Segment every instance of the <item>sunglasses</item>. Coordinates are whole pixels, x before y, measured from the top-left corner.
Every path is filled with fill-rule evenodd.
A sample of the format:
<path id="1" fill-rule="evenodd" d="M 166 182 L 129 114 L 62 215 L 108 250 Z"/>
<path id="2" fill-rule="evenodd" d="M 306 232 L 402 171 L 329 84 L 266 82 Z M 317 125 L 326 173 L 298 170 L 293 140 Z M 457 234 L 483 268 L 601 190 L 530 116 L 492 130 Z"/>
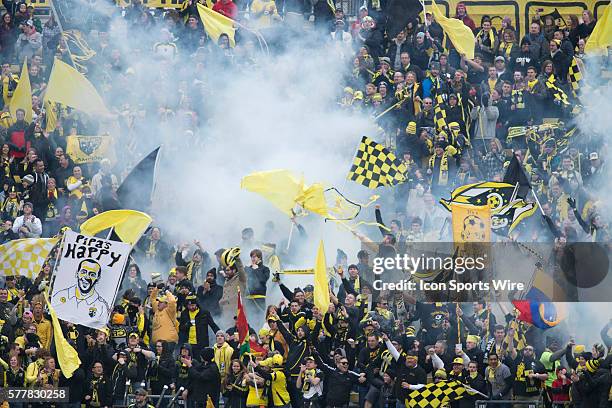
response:
<path id="1" fill-rule="evenodd" d="M 344 365 L 348 365 L 348 362 L 346 361 L 341 361 L 340 364 Z"/>

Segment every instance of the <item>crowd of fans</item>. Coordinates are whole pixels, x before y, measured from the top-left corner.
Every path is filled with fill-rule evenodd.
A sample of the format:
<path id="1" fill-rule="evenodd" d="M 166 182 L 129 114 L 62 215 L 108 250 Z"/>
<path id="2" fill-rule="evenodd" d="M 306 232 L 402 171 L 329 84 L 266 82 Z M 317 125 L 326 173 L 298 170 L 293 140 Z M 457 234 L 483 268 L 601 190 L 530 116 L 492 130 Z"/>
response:
<path id="1" fill-rule="evenodd" d="M 245 228 L 231 263 L 223 262 L 224 248 L 204 248 L 196 241 L 195 248 L 167 240 L 160 227 L 152 227 L 135 247 L 106 330 L 95 330 L 64 321 L 61 328 L 82 360 L 72 378 L 65 378 L 57 361 L 52 325 L 43 305 L 53 265 L 47 264 L 31 278 L 7 275 L 0 291 L 0 380 L 4 387 L 69 387 L 69 406 L 107 407 L 125 404 L 132 394 L 137 407 L 147 407 L 150 395 L 176 395 L 190 406 L 273 407 L 403 407 L 420 384 L 456 379 L 480 392 L 451 403 L 450 407 L 472 407 L 477 399 L 543 401 L 547 405 L 598 408 L 611 406 L 610 323 L 601 330 L 602 343 L 580 345 L 558 333 L 553 337 L 489 303 L 460 304 L 423 301 L 407 294 L 374 291 L 370 255 L 365 249 L 356 254 L 356 263 L 337 268 L 343 281 L 326 311 L 313 306 L 313 286 L 290 288 L 266 266 L 269 253 L 251 228 Z M 346 66 L 343 84 L 338 84 L 338 108 L 354 115 L 371 115 L 380 127 L 376 139 L 388 145 L 407 166 L 407 181 L 395 187 L 386 214 L 393 218 L 382 244 L 395 248 L 403 242 L 442 238 L 450 215 L 435 202 L 456 187 L 479 181 L 500 181 L 512 153 L 523 163 L 547 219 L 535 216 L 521 224 L 513 238 L 533 242 L 609 241 L 608 224 L 604 211 L 607 140 L 575 129 L 580 99 L 568 77 L 573 58 L 592 85 L 602 84 L 586 74 L 600 70 L 604 61 L 585 55 L 584 45 L 596 22 L 589 10 L 560 28 L 553 17 L 536 15 L 522 38 L 507 17 L 498 30 L 485 15 L 478 28 L 461 2 L 454 15 L 474 31 L 476 56 L 469 60 L 444 41 L 442 29 L 428 12 L 425 24 L 413 20 L 392 39 L 387 35 L 388 16 L 379 1 L 369 1 L 352 21 L 339 6 L 320 0 L 314 4 L 293 1 L 255 0 L 247 4 L 218 0 L 213 9 L 242 23 L 236 34 L 236 47 L 225 34 L 216 43 L 206 36 L 192 0 L 182 10 L 150 11 L 135 1 L 112 17 L 127 25 L 127 37 L 156 32 L 129 52 L 155 63 L 155 75 L 142 75 L 109 34 L 110 17 L 90 18 L 82 29 L 95 55 L 87 62 L 87 75 L 116 115 L 121 132 L 116 143 L 127 147 L 117 162 L 128 163 L 133 141 L 148 121 L 195 142 L 216 85 L 206 75 L 214 69 L 236 71 L 254 69 L 266 55 L 251 28 L 271 37 L 272 54 L 288 47 L 278 44 L 278 35 L 314 37 L 313 43 L 331 47 Z M 108 158 L 96 163 L 77 166 L 67 154 L 66 135 L 96 134 L 100 126 L 96 119 L 66 107 L 42 103 L 54 56 L 71 61 L 71 51 L 52 15 L 43 25 L 26 3 L 6 0 L 0 31 L 2 106 L 0 144 L 0 245 L 21 238 L 52 237 L 105 210 L 122 207 L 115 192 L 126 172 Z M 8 107 L 18 81 L 18 66 L 26 56 L 32 88 L 32 120 L 20 109 L 12 119 Z M 236 325 L 219 327 L 235 318 L 240 287 L 251 326 L 249 352 L 241 352 Z M 524 136 L 508 138 L 509 128 L 552 122 L 559 129 L 543 138 Z M 560 102 L 546 82 L 551 80 L 568 95 L 568 103 Z M 277 305 L 270 302 L 270 292 L 280 290 L 284 299 Z M 137 92 L 122 92 L 136 85 L 148 92 L 146 101 Z M 439 126 L 433 116 L 443 110 L 446 124 Z M 47 127 L 52 113 L 58 118 L 55 128 Z M 305 23 L 310 14 L 315 24 Z"/>

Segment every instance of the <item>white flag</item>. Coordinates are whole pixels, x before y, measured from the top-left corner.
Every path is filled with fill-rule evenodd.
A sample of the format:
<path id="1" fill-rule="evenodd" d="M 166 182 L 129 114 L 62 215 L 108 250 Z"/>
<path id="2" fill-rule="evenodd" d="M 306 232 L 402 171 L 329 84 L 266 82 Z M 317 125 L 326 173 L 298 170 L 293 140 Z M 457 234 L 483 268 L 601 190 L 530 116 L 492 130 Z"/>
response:
<path id="1" fill-rule="evenodd" d="M 62 247 L 61 257 L 55 271 L 55 280 L 51 297 L 51 303 L 59 319 L 94 328 L 101 328 L 106 326 L 131 248 L 130 244 L 88 236 L 72 231 L 66 231 Z"/>

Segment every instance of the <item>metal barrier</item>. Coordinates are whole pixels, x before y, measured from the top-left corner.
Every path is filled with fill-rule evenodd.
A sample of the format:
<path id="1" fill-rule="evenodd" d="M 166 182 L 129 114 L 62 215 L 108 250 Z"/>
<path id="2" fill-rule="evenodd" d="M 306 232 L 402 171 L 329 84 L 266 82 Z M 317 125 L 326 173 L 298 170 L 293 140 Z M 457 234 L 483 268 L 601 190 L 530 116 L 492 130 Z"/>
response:
<path id="1" fill-rule="evenodd" d="M 166 407 L 174 397 L 173 395 L 164 395 L 162 401 L 159 406 L 162 408 Z M 157 407 L 158 400 L 159 402 L 160 395 L 149 395 L 149 403 Z M 185 402 L 182 398 L 177 398 L 174 403 L 173 407 L 185 407 Z M 135 403 L 135 394 L 127 394 L 127 406 L 131 405 L 131 404 Z"/>
<path id="2" fill-rule="evenodd" d="M 479 400 L 475 402 L 475 408 L 486 408 L 491 407 L 495 408 L 496 406 L 503 405 L 511 406 L 518 405 L 522 405 L 528 408 L 540 408 L 544 406 L 541 401 L 531 401 L 509 400 Z"/>

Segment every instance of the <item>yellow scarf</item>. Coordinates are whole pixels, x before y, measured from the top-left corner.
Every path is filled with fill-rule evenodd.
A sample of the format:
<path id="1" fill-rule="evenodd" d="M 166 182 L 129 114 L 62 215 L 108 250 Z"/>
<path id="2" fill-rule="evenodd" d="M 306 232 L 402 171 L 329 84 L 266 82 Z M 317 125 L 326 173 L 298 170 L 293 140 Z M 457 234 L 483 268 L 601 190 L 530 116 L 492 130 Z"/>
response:
<path id="1" fill-rule="evenodd" d="M 493 383 L 495 378 L 495 375 L 496 371 L 500 364 L 499 365 L 499 361 L 497 366 L 493 368 L 494 367 L 489 366 L 489 370 L 488 377 L 491 383 Z"/>
<path id="2" fill-rule="evenodd" d="M 485 31 L 484 30 L 480 30 L 476 37 L 477 39 L 481 39 L 483 45 L 491 48 L 494 46 L 495 42 L 495 35 L 492 29 L 489 29 L 487 38 L 484 37 L 485 33 Z M 490 45 L 487 45 L 483 43 L 488 39 L 490 43 Z"/>
<path id="3" fill-rule="evenodd" d="M 508 43 L 506 42 L 502 42 L 499 49 L 500 53 L 503 53 L 506 59 L 509 60 L 511 52 L 512 52 L 514 45 L 514 43 L 512 42 Z"/>
<path id="4" fill-rule="evenodd" d="M 533 92 L 535 86 L 538 82 L 538 80 L 537 78 L 532 81 L 529 81 L 527 82 L 528 86 L 528 90 L 531 92 Z"/>
<path id="5" fill-rule="evenodd" d="M 438 181 L 439 185 L 448 185 L 448 156 L 446 150 L 441 157 L 439 172 L 439 179 Z M 429 162 L 429 167 L 434 170 L 435 161 L 437 157 L 435 154 L 430 157 Z"/>

